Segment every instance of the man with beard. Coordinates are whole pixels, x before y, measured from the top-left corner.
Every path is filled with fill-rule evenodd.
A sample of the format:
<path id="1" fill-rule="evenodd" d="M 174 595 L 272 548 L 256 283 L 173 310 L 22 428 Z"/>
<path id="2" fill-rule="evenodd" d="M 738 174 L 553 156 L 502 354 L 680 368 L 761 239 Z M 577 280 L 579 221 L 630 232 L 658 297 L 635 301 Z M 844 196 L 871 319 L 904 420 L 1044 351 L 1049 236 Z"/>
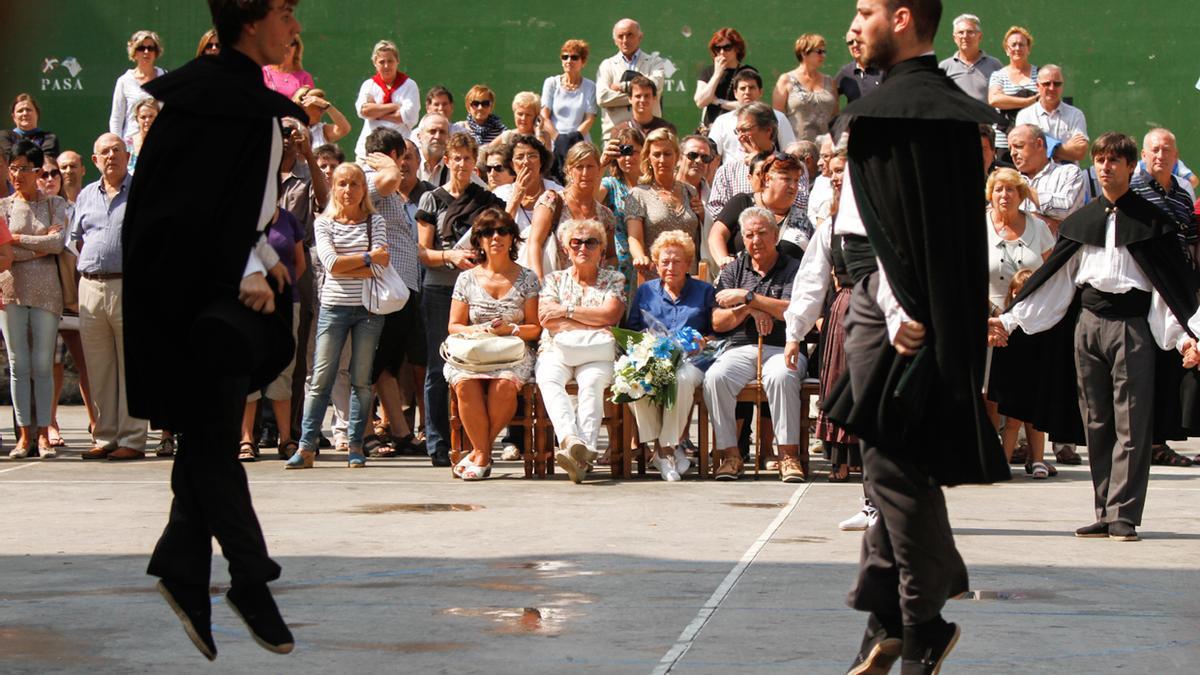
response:
<path id="1" fill-rule="evenodd" d="M 834 387 L 825 404 L 830 417 L 861 438 L 867 494 L 880 515 L 864 536 L 859 576 L 847 599 L 850 606 L 870 613 L 863 642 L 850 673 L 883 673 L 901 656 L 904 673 L 936 673 L 958 639 L 960 628 L 943 620 L 940 612 L 947 599 L 967 590 L 967 569 L 955 547 L 941 486 L 1006 480 L 1010 474 L 980 394 L 985 362 L 987 273 L 982 164 L 978 123 L 998 121 L 996 112 L 962 92 L 939 70 L 932 46 L 942 9 L 940 0 L 858 0 L 850 35 L 862 45 L 864 63 L 889 73 L 874 93 L 848 106 L 849 128 L 848 164 L 833 234 L 842 236 L 846 265 L 855 285 L 845 325 L 848 377 Z"/>
<path id="2" fill-rule="evenodd" d="M 255 641 L 273 653 L 290 653 L 295 643 L 266 585 L 280 576 L 280 567 L 270 558 L 252 505 L 246 475 L 236 458 L 245 396 L 275 378 L 288 362 L 293 349 L 289 314 L 277 312 L 288 281 L 263 233 L 276 210 L 282 149 L 281 117 L 303 117 L 303 110 L 263 85 L 261 67 L 281 61 L 301 29 L 293 13 L 297 0 L 208 0 L 222 48 L 220 55 L 198 59 L 145 85 L 147 92 L 165 104 L 139 159 L 141 167 L 132 183 L 123 233 L 125 350 L 139 357 L 126 363 L 129 412 L 182 434 L 170 480 L 174 496 L 169 521 L 153 553 L 148 572 L 161 578 L 157 588 L 182 622 L 188 636 L 206 659 L 215 659 L 217 652 L 211 629 L 210 569 L 214 536 L 228 561 L 231 585 L 225 599 L 247 624 Z M 195 175 L 220 177 L 209 193 L 220 198 L 195 200 Z M 236 152 L 214 153 L 213 148 L 235 148 Z"/>

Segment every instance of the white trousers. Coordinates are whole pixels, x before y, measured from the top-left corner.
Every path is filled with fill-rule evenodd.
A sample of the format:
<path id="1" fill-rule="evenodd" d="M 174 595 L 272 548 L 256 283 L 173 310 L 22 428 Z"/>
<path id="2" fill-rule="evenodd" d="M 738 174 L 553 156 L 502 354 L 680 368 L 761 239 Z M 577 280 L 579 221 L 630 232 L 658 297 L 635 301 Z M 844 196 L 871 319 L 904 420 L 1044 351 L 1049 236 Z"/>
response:
<path id="1" fill-rule="evenodd" d="M 714 432 L 717 450 L 737 446 L 737 426 L 735 412 L 737 396 L 744 387 L 754 381 L 756 373 L 757 345 L 746 345 L 724 351 L 708 371 L 704 380 L 704 394 Z M 800 436 L 801 401 L 800 394 L 803 373 L 808 369 L 805 355 L 800 355 L 797 371 L 787 368 L 782 347 L 763 346 L 763 385 L 770 408 L 777 445 L 798 445 Z"/>
<path id="2" fill-rule="evenodd" d="M 604 407 L 604 390 L 612 382 L 614 362 L 608 361 L 587 363 L 574 367 L 564 365 L 557 349 L 549 349 L 538 355 L 535 377 L 543 403 L 552 422 L 559 445 L 569 436 L 577 436 L 591 449 L 596 449 Z M 577 407 L 573 408 L 565 386 L 573 380 L 578 384 Z"/>
<path id="3" fill-rule="evenodd" d="M 667 449 L 673 448 L 678 444 L 685 429 L 694 399 L 695 389 L 704 380 L 704 374 L 698 368 L 683 362 L 677 374 L 677 395 L 675 405 L 670 409 L 665 409 L 648 398 L 639 399 L 629 404 L 637 423 L 640 443 L 650 443 L 657 440 L 662 448 Z"/>

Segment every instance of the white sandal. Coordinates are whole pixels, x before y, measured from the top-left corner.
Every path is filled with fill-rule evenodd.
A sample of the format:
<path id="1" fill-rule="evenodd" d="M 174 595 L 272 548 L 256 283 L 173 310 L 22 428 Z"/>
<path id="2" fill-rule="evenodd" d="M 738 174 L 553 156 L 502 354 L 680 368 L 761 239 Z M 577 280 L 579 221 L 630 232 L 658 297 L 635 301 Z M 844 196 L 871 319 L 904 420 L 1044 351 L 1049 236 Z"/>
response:
<path id="1" fill-rule="evenodd" d="M 1047 465 L 1042 462 L 1035 462 L 1032 466 L 1032 470 L 1031 475 L 1033 479 L 1039 479 L 1037 480 L 1047 479 L 1050 475 Z"/>
<path id="2" fill-rule="evenodd" d="M 457 464 L 452 467 L 452 473 L 455 478 L 462 478 L 464 472 L 468 467 L 473 466 L 469 460 L 470 454 L 468 451 L 460 460 Z"/>
<path id="3" fill-rule="evenodd" d="M 461 474 L 462 481 L 480 481 L 490 477 L 492 467 L 491 463 L 485 466 L 481 466 L 470 463 L 469 462 Z"/>

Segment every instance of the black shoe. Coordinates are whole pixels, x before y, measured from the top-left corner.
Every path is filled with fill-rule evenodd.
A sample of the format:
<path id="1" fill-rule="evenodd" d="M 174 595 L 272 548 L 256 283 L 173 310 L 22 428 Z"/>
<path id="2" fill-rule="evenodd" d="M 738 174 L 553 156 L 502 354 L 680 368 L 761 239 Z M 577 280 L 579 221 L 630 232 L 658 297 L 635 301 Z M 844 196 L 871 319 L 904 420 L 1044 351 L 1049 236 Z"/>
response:
<path id="1" fill-rule="evenodd" d="M 900 656 L 902 649 L 901 629 L 897 622 L 890 630 L 871 613 L 858 655 L 846 675 L 885 675 Z"/>
<path id="2" fill-rule="evenodd" d="M 206 586 L 179 584 L 162 578 L 156 585 L 158 591 L 180 620 L 187 635 L 197 649 L 210 661 L 216 660 L 217 651 L 211 630 L 211 601 Z"/>
<path id="3" fill-rule="evenodd" d="M 323 435 L 319 435 L 318 447 L 327 449 L 332 447 L 332 444 L 328 437 L 326 437 Z"/>
<path id="4" fill-rule="evenodd" d="M 437 467 L 448 467 L 452 465 L 449 457 L 449 452 L 447 448 L 438 447 L 432 455 L 429 455 L 432 466 Z"/>
<path id="5" fill-rule="evenodd" d="M 1079 528 L 1075 531 L 1075 536 L 1081 538 L 1102 538 L 1109 535 L 1109 523 L 1099 521 L 1090 525 Z"/>
<path id="6" fill-rule="evenodd" d="M 258 443 L 259 448 L 268 447 L 277 447 L 279 440 L 277 430 L 264 425 L 261 431 Z"/>
<path id="7" fill-rule="evenodd" d="M 939 617 L 935 619 L 917 626 L 907 626 L 903 628 L 904 641 L 902 653 L 901 675 L 937 675 L 946 657 L 953 649 L 962 633 L 960 627 L 953 623 L 948 623 Z"/>
<path id="8" fill-rule="evenodd" d="M 1108 525 L 1108 537 L 1110 540 L 1130 542 L 1139 541 L 1140 539 L 1133 525 L 1123 521 L 1116 521 Z"/>
<path id="9" fill-rule="evenodd" d="M 226 594 L 226 600 L 230 606 L 246 624 L 254 640 L 266 650 L 279 654 L 289 654 L 294 648 L 294 638 L 281 616 L 266 584 L 256 584 L 247 586 L 233 586 Z"/>

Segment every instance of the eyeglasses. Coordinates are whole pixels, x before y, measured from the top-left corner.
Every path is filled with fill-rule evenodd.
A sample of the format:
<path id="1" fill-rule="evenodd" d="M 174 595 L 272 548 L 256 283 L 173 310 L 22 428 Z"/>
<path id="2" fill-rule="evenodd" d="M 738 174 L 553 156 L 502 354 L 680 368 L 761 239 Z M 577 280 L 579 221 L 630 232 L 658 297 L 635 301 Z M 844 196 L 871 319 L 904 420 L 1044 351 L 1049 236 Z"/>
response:
<path id="1" fill-rule="evenodd" d="M 506 167 L 502 165 L 484 165 L 485 173 L 502 172 L 506 170 Z"/>
<path id="2" fill-rule="evenodd" d="M 135 48 L 135 52 L 141 53 L 152 52 L 158 52 L 158 47 L 154 45 L 140 45 Z"/>
<path id="3" fill-rule="evenodd" d="M 569 240 L 569 248 L 576 250 L 586 247 L 587 250 L 595 250 L 600 244 L 600 240 L 594 237 L 590 237 L 586 239 L 573 238 Z"/>
<path id="4" fill-rule="evenodd" d="M 747 125 L 739 126 L 735 128 L 736 135 L 747 135 L 754 132 L 759 128 L 757 125 Z"/>
<path id="5" fill-rule="evenodd" d="M 1047 87 L 1062 87 L 1065 82 L 1061 81 L 1051 81 L 1037 82 L 1038 86 Z"/>
<path id="6" fill-rule="evenodd" d="M 469 103 L 470 107 L 475 108 L 486 108 L 492 106 L 492 101 L 486 100 L 476 100 Z"/>
<path id="7" fill-rule="evenodd" d="M 31 173 L 36 174 L 42 171 L 41 167 L 28 166 L 18 167 L 10 164 L 9 169 L 10 173 L 19 175 L 23 173 Z"/>
<path id="8" fill-rule="evenodd" d="M 966 36 L 977 35 L 981 32 L 977 30 L 958 30 L 953 32 L 953 35 L 957 37 L 960 36 Z"/>
<path id="9" fill-rule="evenodd" d="M 709 163 L 714 159 L 713 156 L 694 151 L 685 153 L 684 157 L 691 161 L 700 161 L 705 164 Z"/>
<path id="10" fill-rule="evenodd" d="M 853 47 L 858 42 L 855 40 L 847 40 L 845 44 L 849 47 Z"/>
<path id="11" fill-rule="evenodd" d="M 731 43 L 724 43 L 726 44 L 715 45 L 711 48 L 713 52 L 736 51 L 736 46 Z"/>
<path id="12" fill-rule="evenodd" d="M 583 57 L 579 54 L 562 54 L 560 58 L 563 61 L 581 61 Z"/>
<path id="13" fill-rule="evenodd" d="M 206 44 L 203 51 L 207 52 L 210 51 L 219 51 L 220 47 L 219 43 L 213 43 L 211 42 Z"/>
<path id="14" fill-rule="evenodd" d="M 810 50 L 809 54 L 810 53 L 814 53 L 820 55 L 826 55 L 827 51 L 823 48 L 817 48 L 819 49 Z"/>

